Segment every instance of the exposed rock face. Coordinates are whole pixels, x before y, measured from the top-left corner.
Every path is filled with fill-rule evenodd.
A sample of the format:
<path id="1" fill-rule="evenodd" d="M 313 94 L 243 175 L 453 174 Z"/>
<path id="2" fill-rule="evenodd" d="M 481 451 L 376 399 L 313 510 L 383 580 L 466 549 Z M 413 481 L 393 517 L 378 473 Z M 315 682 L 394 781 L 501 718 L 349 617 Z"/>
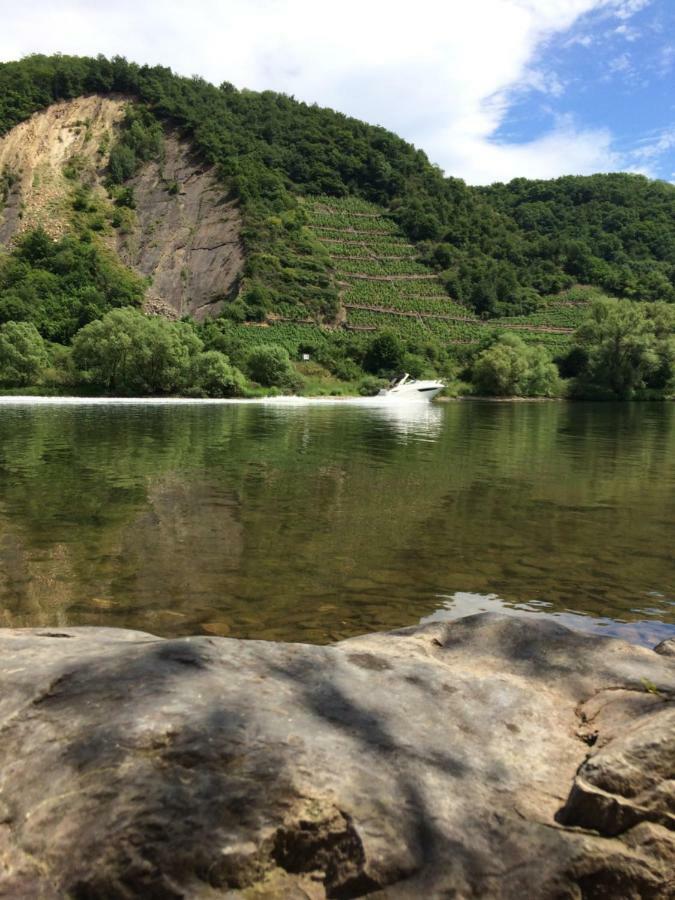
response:
<path id="1" fill-rule="evenodd" d="M 191 152 L 187 143 L 170 134 L 166 136 L 164 161 L 146 163 L 131 181 L 135 198 L 135 222 L 118 231 L 100 235 L 107 245 L 117 251 L 123 262 L 151 280 L 146 303 L 147 311 L 175 318 L 190 314 L 200 321 L 221 311 L 224 300 L 237 294 L 244 264 L 240 214 L 235 202 L 227 198 L 212 169 L 203 166 Z M 0 244 L 8 244 L 21 232 L 40 226 L 56 239 L 69 231 L 72 217 L 72 192 L 79 181 L 92 188 L 102 205 L 112 207 L 104 187 L 105 169 L 117 126 L 123 118 L 127 99 L 91 96 L 54 105 L 33 116 L 0 139 L 0 175 L 4 170 L 15 176 L 5 203 L 0 202 Z"/>
<path id="2" fill-rule="evenodd" d="M 120 235 L 119 248 L 123 261 L 141 273 L 153 277 L 148 294 L 149 310 L 181 316 L 189 314 L 200 320 L 220 312 L 224 300 L 237 294 L 244 263 L 241 235 L 241 218 L 236 204 L 225 197 L 223 186 L 217 180 L 213 171 L 204 167 L 191 154 L 189 146 L 174 136 L 167 136 L 163 163 L 149 162 L 131 182 L 136 200 L 137 228 L 129 235 Z"/>
<path id="3" fill-rule="evenodd" d="M 454 622 L 359 638 L 328 647 L 203 638 L 163 640 L 142 633 L 101 629 L 23 630 L 0 632 L 0 895 L 22 897 L 130 898 L 303 897 L 472 898 L 669 898 L 675 896 L 674 782 L 675 760 L 675 660 L 616 640 L 585 636 L 553 624 L 486 614 Z"/>

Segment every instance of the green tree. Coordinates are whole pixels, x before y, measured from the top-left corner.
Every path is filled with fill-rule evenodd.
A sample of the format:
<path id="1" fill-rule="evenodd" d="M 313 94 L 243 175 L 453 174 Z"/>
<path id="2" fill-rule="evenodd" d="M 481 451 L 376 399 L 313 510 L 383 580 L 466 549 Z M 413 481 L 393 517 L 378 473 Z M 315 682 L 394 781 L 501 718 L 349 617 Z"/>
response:
<path id="1" fill-rule="evenodd" d="M 48 364 L 48 357 L 43 339 L 33 324 L 26 322 L 8 322 L 0 327 L 0 383 L 11 386 L 23 386 L 37 383 Z"/>
<path id="2" fill-rule="evenodd" d="M 369 373 L 386 376 L 400 372 L 403 368 L 406 353 L 404 345 L 396 335 L 385 331 L 373 338 L 367 348 L 363 362 L 363 368 Z"/>
<path id="3" fill-rule="evenodd" d="M 625 300 L 600 299 L 593 303 L 587 317 L 575 334 L 574 345 L 582 351 L 584 364 L 575 381 L 575 393 L 585 395 L 604 395 L 621 399 L 630 399 L 651 388 L 666 394 L 672 388 L 675 369 L 675 316 L 672 307 L 662 304 L 642 304 Z"/>
<path id="4" fill-rule="evenodd" d="M 243 374 L 231 364 L 224 354 L 214 350 L 199 353 L 193 358 L 189 374 L 188 392 L 193 395 L 213 397 L 229 397 L 239 395 L 245 392 L 245 379 Z"/>
<path id="5" fill-rule="evenodd" d="M 298 388 L 298 377 L 290 359 L 288 351 L 279 345 L 263 344 L 251 351 L 247 359 L 247 371 L 252 380 L 263 386 L 273 386 L 291 389 Z"/>
<path id="6" fill-rule="evenodd" d="M 472 382 L 477 391 L 482 394 L 500 396 L 554 396 L 560 392 L 560 381 L 557 369 L 550 356 L 544 348 L 528 345 L 518 336 L 511 334 L 499 334 L 490 346 L 480 352 L 473 364 L 471 371 Z"/>
<path id="7" fill-rule="evenodd" d="M 179 392 L 188 384 L 192 363 L 204 346 L 189 324 L 169 321 L 158 317 L 148 317 L 129 307 L 107 313 L 102 319 L 91 323 L 80 330 L 73 341 L 73 358 L 84 382 L 94 384 L 107 390 L 127 394 L 163 394 Z"/>
<path id="8" fill-rule="evenodd" d="M 21 319 L 31 321 L 46 339 L 66 344 L 82 326 L 98 318 L 111 308 L 140 304 L 145 290 L 145 282 L 140 276 L 122 266 L 112 254 L 84 237 L 67 236 L 56 242 L 39 227 L 23 235 L 14 249 L 0 261 L 0 321 Z"/>

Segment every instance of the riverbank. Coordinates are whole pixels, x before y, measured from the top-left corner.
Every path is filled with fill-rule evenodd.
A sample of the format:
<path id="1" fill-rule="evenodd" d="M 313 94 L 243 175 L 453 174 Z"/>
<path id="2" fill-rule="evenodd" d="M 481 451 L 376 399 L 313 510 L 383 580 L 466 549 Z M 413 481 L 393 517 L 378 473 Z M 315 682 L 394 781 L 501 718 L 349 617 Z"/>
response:
<path id="1" fill-rule="evenodd" d="M 667 641 L 656 652 L 611 639 L 586 636 L 548 622 L 483 614 L 453 622 L 360 637 L 326 647 L 202 637 L 166 641 L 144 633 L 109 628 L 0 630 L 1 723 L 0 801 L 4 847 L 0 889 L 9 896 L 220 896 L 309 898 L 380 896 L 399 898 L 454 896 L 558 898 L 672 896 L 675 850 L 672 835 L 675 800 L 669 775 L 674 747 L 675 647 Z"/>
<path id="2" fill-rule="evenodd" d="M 277 392 L 262 393 L 249 397 L 215 398 L 201 398 L 178 396 L 140 396 L 134 397 L 92 393 L 77 393 L 45 392 L 38 389 L 0 391 L 0 405 L 16 402 L 93 403 L 166 404 L 170 403 L 241 404 L 272 402 L 327 402 L 331 403 L 350 402 L 370 404 L 374 402 L 382 403 L 382 399 L 376 396 L 364 396 L 357 393 L 325 394 L 285 394 Z M 544 404 L 549 403 L 584 403 L 671 402 L 675 401 L 675 397 L 636 399 L 630 401 L 587 399 L 579 397 L 575 398 L 560 398 L 507 396 L 502 397 L 465 394 L 454 396 L 439 395 L 431 402 L 445 404 L 459 402 Z M 427 407 L 428 403 L 419 403 L 415 405 Z"/>

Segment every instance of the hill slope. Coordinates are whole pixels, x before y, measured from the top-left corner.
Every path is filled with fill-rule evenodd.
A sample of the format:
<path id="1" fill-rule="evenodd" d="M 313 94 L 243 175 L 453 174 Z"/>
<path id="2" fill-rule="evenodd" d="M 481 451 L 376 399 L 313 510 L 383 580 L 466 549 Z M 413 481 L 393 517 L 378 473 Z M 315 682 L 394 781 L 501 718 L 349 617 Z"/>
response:
<path id="1" fill-rule="evenodd" d="M 146 294 L 145 308 L 171 317 L 217 315 L 225 299 L 236 292 L 243 265 L 241 242 L 241 218 L 236 204 L 231 201 L 212 170 L 193 156 L 189 144 L 170 131 L 162 135 L 158 157 L 147 160 L 124 182 L 132 203 L 119 205 L 108 192 L 111 155 L 116 153 L 129 102 L 125 98 L 92 96 L 56 103 L 15 127 L 0 140 L 0 171 L 6 174 L 7 186 L 4 207 L 0 212 L 0 243 L 7 245 L 39 226 L 54 240 L 87 227 L 101 245 L 142 276 L 150 278 Z"/>
<path id="2" fill-rule="evenodd" d="M 96 322 L 115 308 L 135 305 L 170 319 L 190 318 L 200 327 L 145 328 L 124 313 L 114 328 L 139 328 L 168 357 L 183 354 L 166 379 L 152 377 L 153 390 L 197 389 L 240 390 L 232 364 L 251 375 L 250 349 L 272 343 L 288 348 L 301 376 L 325 379 L 322 389 L 335 389 L 335 379 L 355 387 L 365 372 L 379 374 L 404 366 L 415 373 L 467 373 L 482 350 L 496 340 L 495 328 L 513 332 L 528 344 L 545 345 L 569 377 L 588 367 L 588 353 L 566 361 L 571 336 L 584 317 L 590 300 L 605 294 L 639 300 L 675 301 L 675 186 L 625 174 L 575 177 L 474 188 L 441 173 L 424 154 L 386 130 L 271 92 L 256 93 L 175 76 L 169 69 L 137 66 L 121 59 L 34 56 L 0 66 L 0 322 L 32 323 L 46 340 L 68 345 L 87 323 L 100 324 L 101 341 L 109 324 Z M 36 371 L 54 370 L 57 384 L 92 378 L 98 356 L 96 341 L 86 353 L 36 350 Z M 401 339 L 384 366 L 368 356 L 375 336 L 383 331 Z M 528 356 L 544 367 L 549 356 L 519 343 L 503 353 Z M 283 388 L 298 386 L 290 361 L 286 361 Z M 27 331 L 14 328 L 12 340 L 32 342 Z M 303 370 L 300 354 L 313 357 Z"/>
<path id="3" fill-rule="evenodd" d="M 675 298 L 675 187 L 631 175 L 571 177 L 549 182 L 516 181 L 487 188 L 471 188 L 455 178 L 444 178 L 422 153 L 386 130 L 270 92 L 239 91 L 226 83 L 217 88 L 201 80 L 181 78 L 162 68 L 139 67 L 119 58 L 113 60 L 60 57 L 33 57 L 0 66 L 0 134 L 51 103 L 91 93 L 133 96 L 154 118 L 188 139 L 205 167 L 213 167 L 227 193 L 238 198 L 243 216 L 242 239 L 246 257 L 241 305 L 243 315 L 259 318 L 282 303 L 294 303 L 315 319 L 334 320 L 338 300 L 327 273 L 325 256 L 306 232 L 301 195 L 353 196 L 382 205 L 411 242 L 418 243 L 421 258 L 437 272 L 449 296 L 483 314 L 528 313 L 537 307 L 539 299 L 583 281 L 615 294 L 651 300 Z M 134 158 L 134 140 L 127 141 L 126 176 L 133 178 L 143 158 Z"/>

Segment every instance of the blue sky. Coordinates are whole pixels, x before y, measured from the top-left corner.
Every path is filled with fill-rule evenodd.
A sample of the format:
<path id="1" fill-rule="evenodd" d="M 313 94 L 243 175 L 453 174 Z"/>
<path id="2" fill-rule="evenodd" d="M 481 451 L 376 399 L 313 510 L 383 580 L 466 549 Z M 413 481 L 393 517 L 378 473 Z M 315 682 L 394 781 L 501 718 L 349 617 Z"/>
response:
<path id="1" fill-rule="evenodd" d="M 605 128 L 611 136 L 611 150 L 623 167 L 675 182 L 675 4 L 670 0 L 653 0 L 631 14 L 620 19 L 604 10 L 592 12 L 580 18 L 569 30 L 553 35 L 538 47 L 531 64 L 531 77 L 514 87 L 508 112 L 493 138 L 501 142 L 528 142 L 555 127 L 557 122 L 569 120 L 578 128 Z"/>
<path id="2" fill-rule="evenodd" d="M 115 0 L 34 0 L 24 4 L 1 0 L 0 60 L 16 59 L 30 52 L 124 55 L 139 62 L 164 64 L 185 75 L 197 74 L 217 84 L 226 80 L 240 87 L 277 90 L 386 126 L 422 148 L 445 172 L 475 183 L 624 169 L 675 182 L 675 0 L 414 0 L 340 0 L 339 4 L 318 3 L 314 0 L 190 0 Z"/>

